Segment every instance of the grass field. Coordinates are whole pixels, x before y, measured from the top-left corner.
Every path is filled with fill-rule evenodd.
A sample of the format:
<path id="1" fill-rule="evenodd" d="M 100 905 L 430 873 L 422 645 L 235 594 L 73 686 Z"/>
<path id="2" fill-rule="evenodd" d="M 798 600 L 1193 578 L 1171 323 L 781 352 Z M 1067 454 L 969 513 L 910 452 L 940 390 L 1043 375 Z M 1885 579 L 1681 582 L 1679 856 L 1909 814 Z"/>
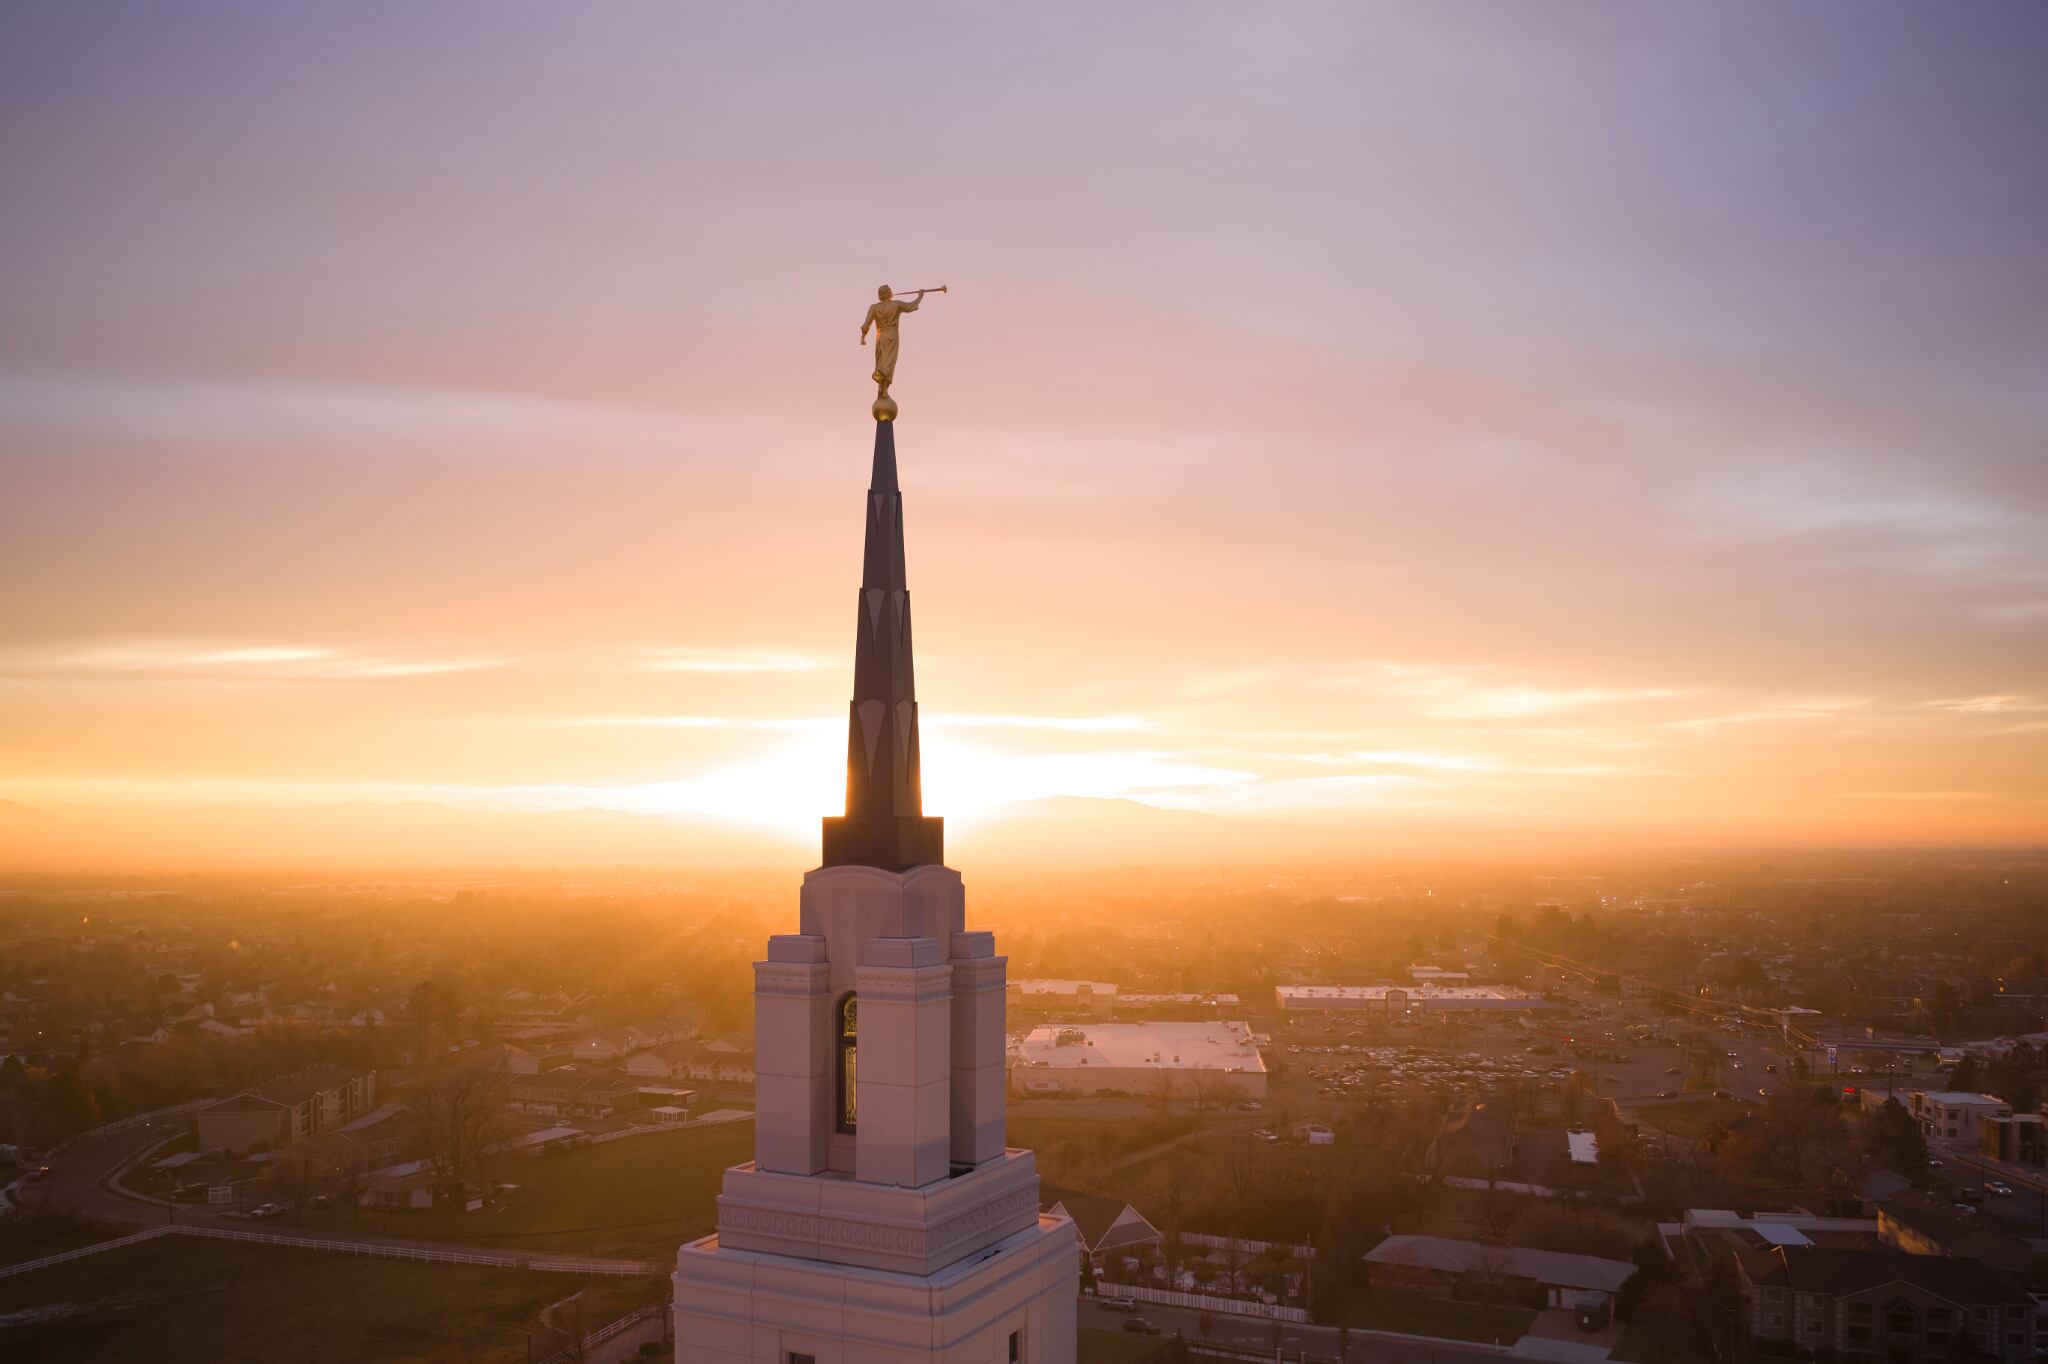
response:
<path id="1" fill-rule="evenodd" d="M 115 1221 L 60 1214 L 24 1218 L 18 1214 L 0 1219 L 0 1265 L 17 1264 L 87 1245 L 127 1235 L 142 1229 L 140 1222 Z"/>
<path id="2" fill-rule="evenodd" d="M 537 1354 L 549 1347 L 538 1313 L 582 1290 L 581 1319 L 590 1330 L 665 1291 L 658 1280 L 584 1280 L 574 1276 L 401 1261 L 364 1259 L 174 1237 L 157 1240 L 0 1281 L 0 1359 L 64 1360 L 69 1364 L 108 1364 L 147 1358 L 157 1364 L 237 1364 L 276 1361 L 312 1364 L 410 1364 L 459 1359 L 468 1364 L 514 1364 L 527 1358 L 527 1336 L 533 1331 Z"/>
<path id="3" fill-rule="evenodd" d="M 306 1213 L 305 1229 L 451 1241 L 506 1250 L 564 1252 L 610 1257 L 671 1260 L 679 1244 L 713 1230 L 723 1170 L 753 1158 L 753 1124 L 727 1123 L 634 1137 L 510 1164 L 498 1176 L 522 1187 L 501 1209 L 472 1212 L 450 1209 L 354 1214 L 342 1207 Z"/>

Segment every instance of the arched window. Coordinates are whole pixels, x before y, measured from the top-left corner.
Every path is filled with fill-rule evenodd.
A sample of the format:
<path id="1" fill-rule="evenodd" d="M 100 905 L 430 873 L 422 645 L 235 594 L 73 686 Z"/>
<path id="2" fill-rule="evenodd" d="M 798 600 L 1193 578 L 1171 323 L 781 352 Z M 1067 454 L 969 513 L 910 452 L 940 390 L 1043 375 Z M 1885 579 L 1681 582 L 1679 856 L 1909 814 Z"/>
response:
<path id="1" fill-rule="evenodd" d="M 840 1132 L 853 1132 L 856 1126 L 857 1110 L 856 1077 L 857 997 L 849 992 L 839 1002 L 835 1014 L 837 1112 L 836 1125 Z"/>

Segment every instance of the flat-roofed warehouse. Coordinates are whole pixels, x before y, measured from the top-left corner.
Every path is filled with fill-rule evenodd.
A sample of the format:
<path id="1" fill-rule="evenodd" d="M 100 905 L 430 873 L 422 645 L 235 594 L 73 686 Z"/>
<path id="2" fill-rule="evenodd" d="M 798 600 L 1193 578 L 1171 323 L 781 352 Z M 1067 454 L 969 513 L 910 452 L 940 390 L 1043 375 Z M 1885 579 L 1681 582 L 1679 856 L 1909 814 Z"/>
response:
<path id="1" fill-rule="evenodd" d="M 1497 1011 L 1539 1010 L 1555 1007 L 1544 1000 L 1507 986 L 1441 986 L 1419 984 L 1411 986 L 1280 985 L 1275 988 L 1277 1006 L 1284 1012 L 1329 1011 L 1367 1011 L 1397 1015 L 1416 1012 Z"/>
<path id="2" fill-rule="evenodd" d="M 1266 1094 L 1266 1066 L 1248 1026 L 1243 1022 L 1203 1021 L 1059 1025 L 1037 1027 L 1010 1045 L 1012 1087 L 1024 1092 L 1098 1093 L 1106 1090 L 1156 1096 L 1164 1086 L 1169 1094 L 1192 1099 L 1262 1100 Z"/>

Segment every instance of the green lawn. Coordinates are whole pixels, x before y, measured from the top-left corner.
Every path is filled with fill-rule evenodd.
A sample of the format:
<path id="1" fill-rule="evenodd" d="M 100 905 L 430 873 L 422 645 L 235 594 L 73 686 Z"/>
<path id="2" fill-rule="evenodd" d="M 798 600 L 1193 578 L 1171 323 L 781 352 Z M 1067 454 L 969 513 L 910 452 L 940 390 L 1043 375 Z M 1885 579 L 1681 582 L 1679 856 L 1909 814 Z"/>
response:
<path id="1" fill-rule="evenodd" d="M 171 1237 L 0 1280 L 0 1359 L 62 1359 L 71 1364 L 121 1364 L 143 1358 L 159 1364 L 356 1363 L 408 1364 L 460 1359 L 467 1364 L 514 1364 L 527 1358 L 527 1333 L 535 1333 L 536 1354 L 548 1347 L 537 1317 L 544 1307 L 587 1289 L 581 1317 L 589 1330 L 664 1292 L 659 1280 L 584 1280 L 574 1276 L 366 1258 Z"/>
<path id="2" fill-rule="evenodd" d="M 142 1223 L 96 1219 L 72 1214 L 48 1213 L 39 1209 L 28 1215 L 14 1214 L 0 1219 L 0 1265 L 22 1263 L 86 1245 L 121 1237 L 142 1229 Z"/>
<path id="3" fill-rule="evenodd" d="M 1321 1324 L 1443 1337 L 1478 1342 L 1511 1344 L 1527 1332 L 1536 1315 L 1533 1310 L 1469 1302 L 1442 1300 L 1386 1291 L 1355 1293 L 1338 1311 L 1319 1314 Z"/>
<path id="4" fill-rule="evenodd" d="M 304 1229 L 456 1241 L 481 1247 L 671 1261 L 679 1245 L 714 1229 L 716 1200 L 725 1168 L 753 1159 L 753 1124 L 727 1123 L 629 1138 L 508 1164 L 497 1174 L 500 1180 L 522 1186 L 499 1210 L 466 1211 L 451 1209 L 355 1214 L 343 1207 L 307 1212 Z"/>

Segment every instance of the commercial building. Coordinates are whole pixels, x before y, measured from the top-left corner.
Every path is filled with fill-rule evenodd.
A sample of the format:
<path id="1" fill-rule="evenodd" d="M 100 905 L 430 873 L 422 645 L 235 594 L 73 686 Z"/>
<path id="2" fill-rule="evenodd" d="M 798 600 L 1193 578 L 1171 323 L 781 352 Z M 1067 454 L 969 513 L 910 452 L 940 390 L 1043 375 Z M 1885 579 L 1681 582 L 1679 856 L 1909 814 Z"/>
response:
<path id="1" fill-rule="evenodd" d="M 1016 1014 L 1078 1013 L 1106 1019 L 1114 1015 L 1119 986 L 1108 982 L 1044 978 L 1026 978 L 1008 981 L 1006 988 L 1006 1005 Z"/>
<path id="2" fill-rule="evenodd" d="M 1010 1047 L 1010 1084 L 1018 1092 L 1087 1094 L 1108 1091 L 1142 1095 L 1166 1094 L 1196 1100 L 1262 1100 L 1266 1094 L 1267 1068 L 1247 1025 L 1241 1022 L 1201 1021 L 1042 1026 L 1034 1029 Z"/>
<path id="3" fill-rule="evenodd" d="M 2009 1163 L 2032 1166 L 2048 1165 L 2048 1121 L 2040 1114 L 2012 1114 L 1980 1118 L 1977 1125 L 1979 1152 L 1984 1156 Z"/>
<path id="4" fill-rule="evenodd" d="M 2002 1099 L 1981 1093 L 1948 1091 L 1913 1091 L 1909 1096 L 1908 1109 L 1921 1125 L 1928 1138 L 1965 1143 L 1974 1148 L 1978 1145 L 1978 1125 L 1986 1119 L 2008 1119 L 2013 1116 L 2011 1107 Z"/>
<path id="5" fill-rule="evenodd" d="M 1277 985 L 1276 1004 L 1284 1014 L 1317 1011 L 1350 1011 L 1402 1016 L 1426 1012 L 1472 1012 L 1540 1010 L 1555 1007 L 1512 986 L 1440 986 L 1423 981 L 1411 986 L 1377 985 L 1348 986 L 1334 985 Z"/>

